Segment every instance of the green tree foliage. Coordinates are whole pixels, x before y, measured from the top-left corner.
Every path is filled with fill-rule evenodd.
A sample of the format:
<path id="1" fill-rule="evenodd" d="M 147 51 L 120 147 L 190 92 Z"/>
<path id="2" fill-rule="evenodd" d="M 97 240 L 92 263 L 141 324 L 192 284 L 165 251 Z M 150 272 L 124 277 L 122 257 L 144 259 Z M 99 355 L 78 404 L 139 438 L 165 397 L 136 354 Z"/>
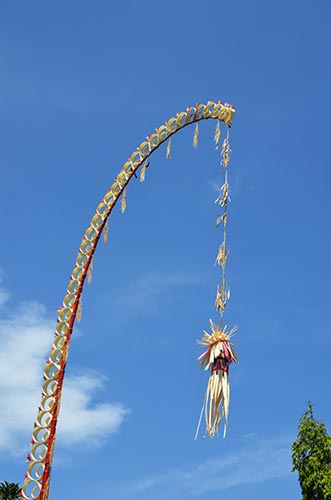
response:
<path id="1" fill-rule="evenodd" d="M 292 471 L 298 471 L 300 484 L 302 492 L 302 500 L 331 500 L 331 436 L 327 434 L 324 423 L 317 422 L 314 418 L 313 413 L 312 403 L 308 403 L 308 408 L 300 420 L 298 428 L 298 437 L 292 446 L 292 457 L 293 467 Z"/>
<path id="2" fill-rule="evenodd" d="M 20 488 L 19 484 L 15 483 L 9 483 L 6 481 L 0 483 L 0 499 L 5 500 L 17 500 L 21 498 L 20 493 L 21 488 Z"/>

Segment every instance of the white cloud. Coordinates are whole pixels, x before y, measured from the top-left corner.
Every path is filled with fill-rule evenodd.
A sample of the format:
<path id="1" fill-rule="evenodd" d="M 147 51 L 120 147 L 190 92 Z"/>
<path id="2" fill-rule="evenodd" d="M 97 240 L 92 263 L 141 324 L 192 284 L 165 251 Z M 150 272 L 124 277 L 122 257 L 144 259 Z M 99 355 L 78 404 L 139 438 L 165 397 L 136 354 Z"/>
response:
<path id="1" fill-rule="evenodd" d="M 27 452 L 32 429 L 40 399 L 42 374 L 52 341 L 55 322 L 48 317 L 43 306 L 35 302 L 23 302 L 11 309 L 7 304 L 2 310 L 2 318 L 0 318 L 0 391 L 1 395 L 0 416 L 0 451 L 13 455 L 20 455 Z M 79 443 L 100 444 L 112 433 L 117 431 L 128 411 L 124 406 L 118 403 L 103 403 L 95 402 L 95 394 L 102 389 L 106 379 L 96 371 L 82 375 L 67 376 L 64 383 L 63 396 L 59 421 L 57 443 L 63 447 Z M 10 294 L 3 290 L 5 296 Z"/>
<path id="2" fill-rule="evenodd" d="M 96 391 L 103 388 L 105 381 L 98 373 L 71 377 L 65 380 L 63 392 L 63 403 L 61 407 L 61 414 L 59 422 L 58 437 L 59 444 L 66 445 L 76 444 L 82 441 L 97 445 L 101 444 L 109 434 L 117 431 L 128 411 L 124 406 L 118 403 L 97 403 L 91 406 L 91 400 Z"/>
<path id="3" fill-rule="evenodd" d="M 116 489 L 113 493 L 115 498 L 122 500 L 129 498 L 133 500 L 157 498 L 163 500 L 172 500 L 185 497 L 190 498 L 226 489 L 244 484 L 255 483 L 288 475 L 291 467 L 290 460 L 290 439 L 284 438 L 265 440 L 258 440 L 253 435 L 247 444 L 241 449 L 220 459 L 210 460 L 167 471 L 162 474 L 145 478 Z"/>

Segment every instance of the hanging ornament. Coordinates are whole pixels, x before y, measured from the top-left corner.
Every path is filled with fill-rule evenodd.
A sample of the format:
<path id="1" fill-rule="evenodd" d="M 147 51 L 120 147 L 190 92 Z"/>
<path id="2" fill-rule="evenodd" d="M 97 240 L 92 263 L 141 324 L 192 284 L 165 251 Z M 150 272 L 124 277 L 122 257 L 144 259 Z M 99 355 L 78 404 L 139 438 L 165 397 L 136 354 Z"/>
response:
<path id="1" fill-rule="evenodd" d="M 171 155 L 171 139 L 170 137 L 167 143 L 166 158 L 169 159 L 170 159 Z"/>
<path id="2" fill-rule="evenodd" d="M 230 395 L 230 391 L 228 379 L 229 367 L 232 362 L 237 362 L 237 356 L 230 340 L 237 329 L 236 326 L 227 331 L 227 327 L 218 326 L 210 319 L 211 334 L 205 331 L 202 340 L 198 343 L 208 349 L 199 356 L 200 366 L 206 370 L 211 370 L 204 401 L 196 433 L 195 440 L 198 435 L 203 413 L 205 414 L 206 433 L 211 438 L 215 437 L 223 416 L 225 419 L 223 436 L 225 437 L 227 428 L 229 409 Z"/>
<path id="3" fill-rule="evenodd" d="M 88 281 L 89 285 L 91 283 L 93 275 L 93 256 L 92 258 L 89 265 L 87 273 Z"/>
<path id="4" fill-rule="evenodd" d="M 121 209 L 122 213 L 124 213 L 126 209 L 126 197 L 127 199 L 126 187 L 123 192 L 122 198 L 121 201 Z"/>
<path id="5" fill-rule="evenodd" d="M 195 127 L 193 141 L 193 146 L 196 148 L 198 144 L 199 132 L 199 127 L 198 122 L 197 122 Z"/>
<path id="6" fill-rule="evenodd" d="M 215 142 L 215 148 L 218 149 L 220 143 L 221 133 L 220 122 L 221 121 L 217 120 L 217 124 L 216 124 L 214 140 Z"/>
<path id="7" fill-rule="evenodd" d="M 103 239 L 104 243 L 107 243 L 108 241 L 109 226 L 108 225 L 108 220 L 107 218 L 104 228 L 103 235 Z"/>

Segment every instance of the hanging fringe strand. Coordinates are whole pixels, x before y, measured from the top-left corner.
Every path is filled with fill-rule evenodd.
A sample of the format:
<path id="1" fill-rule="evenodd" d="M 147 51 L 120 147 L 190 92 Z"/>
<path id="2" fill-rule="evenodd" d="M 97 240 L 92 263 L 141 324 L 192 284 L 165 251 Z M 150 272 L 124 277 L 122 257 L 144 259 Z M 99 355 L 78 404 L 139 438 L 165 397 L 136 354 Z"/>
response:
<path id="1" fill-rule="evenodd" d="M 146 169 L 147 168 L 145 163 L 141 168 L 140 177 L 140 182 L 144 182 L 145 181 Z"/>
<path id="2" fill-rule="evenodd" d="M 77 321 L 79 322 L 81 321 L 82 309 L 82 294 L 79 299 L 77 310 Z"/>
<path id="3" fill-rule="evenodd" d="M 126 187 L 123 192 L 122 198 L 121 201 L 121 209 L 122 213 L 124 213 L 126 209 L 126 197 L 127 199 Z"/>
<path id="4" fill-rule="evenodd" d="M 107 218 L 106 223 L 104 227 L 103 234 L 103 239 L 104 243 L 107 243 L 108 241 L 108 233 L 109 231 L 108 220 Z"/>
<path id="5" fill-rule="evenodd" d="M 170 137 L 167 144 L 166 157 L 168 159 L 170 159 L 171 155 L 171 139 Z"/>
<path id="6" fill-rule="evenodd" d="M 93 274 L 93 256 L 92 258 L 89 265 L 87 275 L 88 279 L 88 283 L 90 284 L 92 280 Z"/>
<path id="7" fill-rule="evenodd" d="M 221 133 L 220 122 L 218 119 L 217 122 L 216 126 L 214 139 L 215 143 L 215 148 L 218 149 L 220 143 Z"/>
<path id="8" fill-rule="evenodd" d="M 195 127 L 193 141 L 193 146 L 196 148 L 198 144 L 199 132 L 199 126 L 198 122 L 197 122 Z"/>

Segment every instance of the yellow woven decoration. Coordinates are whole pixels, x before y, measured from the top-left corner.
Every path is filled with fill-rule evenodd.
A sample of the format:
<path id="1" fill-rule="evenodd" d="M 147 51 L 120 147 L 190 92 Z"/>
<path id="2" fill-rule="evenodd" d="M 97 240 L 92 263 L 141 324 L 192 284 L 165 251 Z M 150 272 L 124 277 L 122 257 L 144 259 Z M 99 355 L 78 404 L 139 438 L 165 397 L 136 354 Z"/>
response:
<path id="1" fill-rule="evenodd" d="M 221 133 L 220 125 L 220 121 L 217 121 L 215 132 L 214 140 L 215 142 L 215 148 L 218 149 L 220 143 Z"/>
<path id="2" fill-rule="evenodd" d="M 77 312 L 77 319 L 79 323 L 81 321 L 82 309 L 82 295 L 81 295 L 78 303 Z"/>
<path id="3" fill-rule="evenodd" d="M 104 227 L 103 235 L 103 239 L 104 243 L 107 243 L 108 241 L 109 226 L 108 225 L 108 218 Z"/>
<path id="4" fill-rule="evenodd" d="M 166 157 L 168 159 L 170 159 L 171 155 L 171 139 L 170 137 L 167 144 Z"/>
<path id="5" fill-rule="evenodd" d="M 193 141 L 193 146 L 196 148 L 198 144 L 199 132 L 199 127 L 198 122 L 197 122 L 195 127 Z"/>
<path id="6" fill-rule="evenodd" d="M 91 283 L 93 275 L 93 258 L 92 258 L 89 265 L 87 273 L 88 283 Z"/>
<path id="7" fill-rule="evenodd" d="M 127 199 L 126 189 L 124 189 L 121 201 L 121 209 L 122 213 L 124 213 L 126 209 L 126 197 Z"/>
<path id="8" fill-rule="evenodd" d="M 227 332 L 227 327 L 219 327 L 210 320 L 211 334 L 205 331 L 202 340 L 198 343 L 208 349 L 199 357 L 201 367 L 207 370 L 211 367 L 211 372 L 196 432 L 195 439 L 197 438 L 203 413 L 205 414 L 206 432 L 211 439 L 216 435 L 223 416 L 225 417 L 224 430 L 223 436 L 225 437 L 226 433 L 229 412 L 230 392 L 228 378 L 229 366 L 233 361 L 237 363 L 238 359 L 230 339 L 237 329 L 236 326 Z"/>

